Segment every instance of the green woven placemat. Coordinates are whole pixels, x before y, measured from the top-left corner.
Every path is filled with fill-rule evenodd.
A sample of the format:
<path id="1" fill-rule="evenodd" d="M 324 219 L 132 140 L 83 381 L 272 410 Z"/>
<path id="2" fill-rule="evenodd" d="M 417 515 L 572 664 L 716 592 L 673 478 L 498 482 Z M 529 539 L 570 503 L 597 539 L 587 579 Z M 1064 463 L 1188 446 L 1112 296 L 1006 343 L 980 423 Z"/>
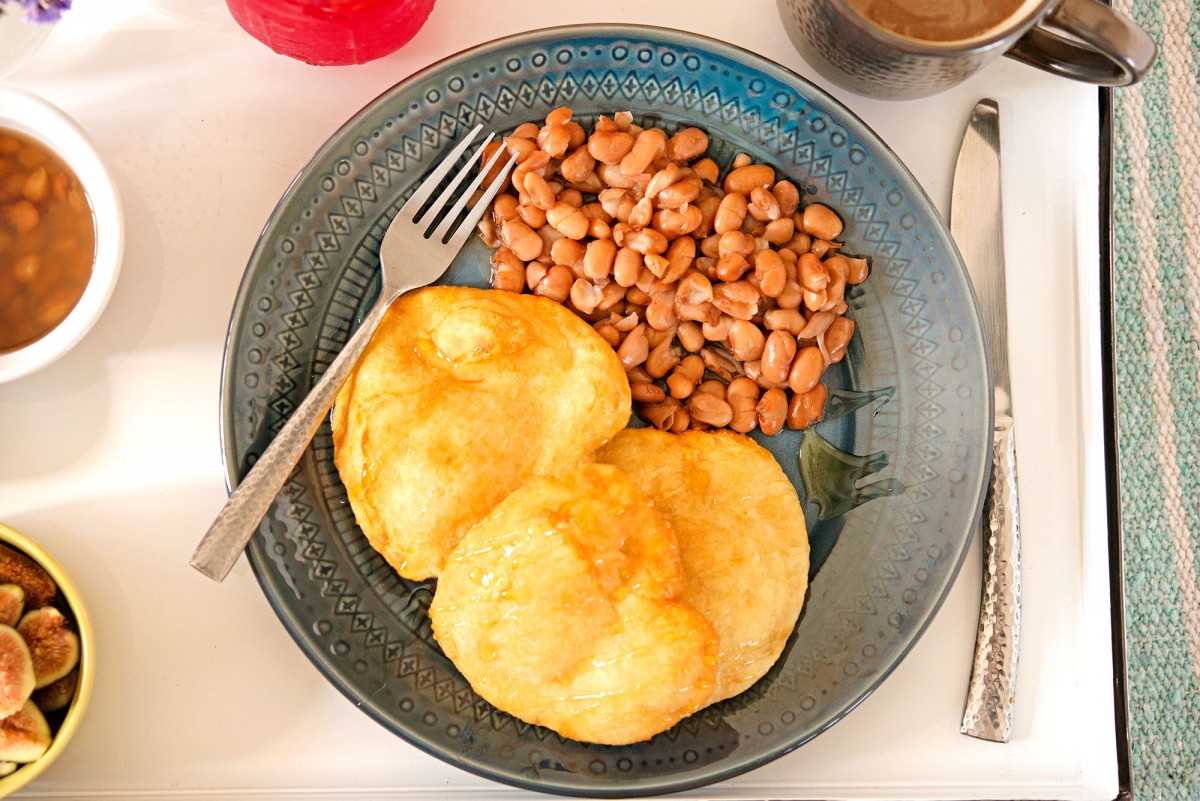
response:
<path id="1" fill-rule="evenodd" d="M 1200 468 L 1200 260 L 1200 4 L 1193 0 L 1122 0 L 1114 5 L 1132 16 L 1160 45 L 1160 59 L 1142 85 L 1116 91 L 1114 160 L 1116 376 L 1124 540 L 1128 677 L 1134 799 L 1200 799 Z"/>

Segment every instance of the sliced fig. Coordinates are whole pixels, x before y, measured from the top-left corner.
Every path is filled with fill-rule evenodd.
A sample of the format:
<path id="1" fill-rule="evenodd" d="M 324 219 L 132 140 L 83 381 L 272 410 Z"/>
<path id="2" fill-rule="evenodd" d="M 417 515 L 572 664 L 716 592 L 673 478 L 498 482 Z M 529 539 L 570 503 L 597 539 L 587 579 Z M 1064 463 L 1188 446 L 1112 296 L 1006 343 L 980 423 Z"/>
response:
<path id="1" fill-rule="evenodd" d="M 26 594 L 24 590 L 20 585 L 8 583 L 0 585 L 0 625 L 15 626 L 20 619 L 25 606 Z"/>
<path id="2" fill-rule="evenodd" d="M 50 576 L 43 568 L 27 556 L 5 545 L 0 544 L 0 583 L 10 583 L 19 585 L 25 590 L 27 608 L 32 609 L 48 605 L 57 594 L 57 588 Z"/>
<path id="3" fill-rule="evenodd" d="M 30 652 L 36 680 L 36 688 L 42 688 L 64 677 L 78 665 L 80 646 L 78 636 L 71 629 L 67 620 L 56 607 L 46 606 L 25 613 L 15 629 L 24 639 Z"/>
<path id="4" fill-rule="evenodd" d="M 22 636 L 13 627 L 0 625 L 0 718 L 5 718 L 17 712 L 25 705 L 36 685 L 36 679 L 30 650 Z"/>
<path id="5" fill-rule="evenodd" d="M 79 673 L 78 669 L 74 669 L 62 678 L 46 686 L 34 691 L 32 698 L 42 712 L 46 713 L 55 712 L 67 707 L 73 699 L 78 682 Z"/>
<path id="6" fill-rule="evenodd" d="M 40 758 L 50 746 L 52 737 L 48 723 L 33 701 L 29 701 L 16 713 L 0 720 L 0 761 L 19 763 L 28 763 Z"/>
<path id="7" fill-rule="evenodd" d="M 11 774 L 20 766 L 16 763 L 12 762 L 0 762 L 0 778 Z"/>

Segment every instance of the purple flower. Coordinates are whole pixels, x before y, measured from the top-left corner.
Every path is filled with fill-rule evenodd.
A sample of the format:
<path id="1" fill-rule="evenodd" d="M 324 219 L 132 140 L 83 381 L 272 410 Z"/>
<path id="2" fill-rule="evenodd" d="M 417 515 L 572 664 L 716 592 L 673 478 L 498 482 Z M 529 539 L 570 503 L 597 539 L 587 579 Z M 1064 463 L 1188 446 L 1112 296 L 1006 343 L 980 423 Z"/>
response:
<path id="1" fill-rule="evenodd" d="M 70 8 L 72 0 L 0 0 L 0 14 L 5 13 L 5 6 L 12 3 L 25 9 L 24 19 L 28 22 L 41 23 L 55 23 L 61 18 L 62 13 Z"/>

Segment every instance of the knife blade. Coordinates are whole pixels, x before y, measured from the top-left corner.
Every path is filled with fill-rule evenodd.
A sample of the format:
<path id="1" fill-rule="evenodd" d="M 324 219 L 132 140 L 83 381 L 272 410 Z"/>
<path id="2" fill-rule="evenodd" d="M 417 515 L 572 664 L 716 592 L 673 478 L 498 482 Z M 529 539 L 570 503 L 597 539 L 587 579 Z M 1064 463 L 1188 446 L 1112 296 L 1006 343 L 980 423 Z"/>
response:
<path id="1" fill-rule="evenodd" d="M 1021 549 L 1019 527 L 1015 429 L 1013 415 L 1007 324 L 1006 280 L 1003 239 L 999 106 L 994 99 L 982 99 L 975 107 L 968 122 L 955 166 L 951 196 L 950 227 L 976 291 L 992 366 L 995 411 L 991 478 L 985 496 L 982 517 L 983 576 L 979 622 L 973 663 L 960 732 L 969 736 L 1004 743 L 1011 738 L 1021 623 Z"/>

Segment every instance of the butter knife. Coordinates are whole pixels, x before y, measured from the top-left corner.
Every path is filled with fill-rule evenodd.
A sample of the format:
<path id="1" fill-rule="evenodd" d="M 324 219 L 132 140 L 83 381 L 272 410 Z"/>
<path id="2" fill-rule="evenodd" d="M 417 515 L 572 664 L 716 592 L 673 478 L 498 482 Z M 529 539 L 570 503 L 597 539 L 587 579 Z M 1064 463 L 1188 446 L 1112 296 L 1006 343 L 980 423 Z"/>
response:
<path id="1" fill-rule="evenodd" d="M 950 227 L 976 291 L 992 363 L 995 409 L 992 469 L 982 513 L 983 576 L 980 615 L 972 670 L 960 732 L 974 737 L 999 742 L 1010 741 L 1021 624 L 1021 554 L 1019 528 L 1015 432 L 1011 397 L 1000 171 L 999 105 L 993 99 L 982 99 L 973 110 L 957 157 L 952 188 Z"/>

